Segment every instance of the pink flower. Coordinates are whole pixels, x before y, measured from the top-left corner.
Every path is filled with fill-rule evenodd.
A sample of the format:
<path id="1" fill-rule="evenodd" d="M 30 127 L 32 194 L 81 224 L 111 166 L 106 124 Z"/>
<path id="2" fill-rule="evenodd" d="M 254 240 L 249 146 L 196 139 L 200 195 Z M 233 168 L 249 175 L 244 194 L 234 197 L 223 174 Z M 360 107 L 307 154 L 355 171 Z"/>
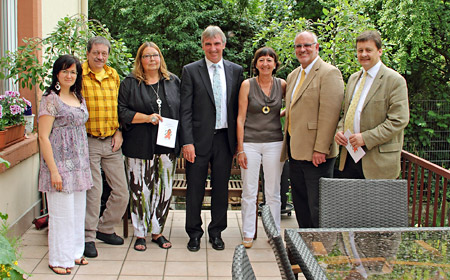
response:
<path id="1" fill-rule="evenodd" d="M 0 118 L 2 118 L 3 114 L 3 107 L 0 103 Z"/>
<path id="2" fill-rule="evenodd" d="M 23 108 L 17 105 L 12 105 L 11 104 L 10 109 L 12 115 L 21 114 L 23 109 Z"/>
<path id="3" fill-rule="evenodd" d="M 22 98 L 28 107 L 31 107 L 32 106 L 31 102 L 26 99 L 23 97 Z"/>

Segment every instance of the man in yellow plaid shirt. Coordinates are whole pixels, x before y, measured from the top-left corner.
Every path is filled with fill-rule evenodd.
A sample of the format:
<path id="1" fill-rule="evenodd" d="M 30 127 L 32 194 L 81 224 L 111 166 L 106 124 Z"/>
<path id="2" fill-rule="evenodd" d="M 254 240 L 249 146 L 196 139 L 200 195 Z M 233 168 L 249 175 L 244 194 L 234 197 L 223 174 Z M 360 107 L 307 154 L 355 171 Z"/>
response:
<path id="1" fill-rule="evenodd" d="M 95 237 L 109 244 L 116 245 L 122 245 L 125 240 L 114 233 L 114 225 L 120 222 L 128 204 L 128 190 L 121 147 L 123 139 L 118 120 L 118 92 L 120 84 L 120 79 L 116 70 L 106 65 L 111 46 L 109 41 L 102 37 L 98 36 L 90 39 L 87 45 L 87 61 L 82 65 L 83 73 L 83 93 L 89 113 L 89 118 L 86 124 L 88 137 L 90 164 L 94 184 L 93 188 L 87 191 L 86 206 L 85 239 L 85 247 L 84 256 L 89 257 L 97 257 L 98 253 L 95 244 Z M 103 214 L 99 219 L 101 198 L 103 188 L 101 168 L 104 172 L 108 183 L 111 188 L 111 192 Z"/>

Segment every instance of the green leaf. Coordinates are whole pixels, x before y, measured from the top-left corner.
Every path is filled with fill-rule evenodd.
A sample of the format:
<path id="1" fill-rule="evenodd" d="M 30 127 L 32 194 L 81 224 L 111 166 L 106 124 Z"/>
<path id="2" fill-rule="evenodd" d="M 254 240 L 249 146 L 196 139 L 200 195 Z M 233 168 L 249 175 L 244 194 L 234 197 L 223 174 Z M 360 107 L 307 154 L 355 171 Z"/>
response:
<path id="1" fill-rule="evenodd" d="M 10 242 L 2 235 L 0 235 L 0 263 L 5 264 L 11 264 L 15 261 L 17 260 L 15 253 L 15 249 L 11 246 Z"/>

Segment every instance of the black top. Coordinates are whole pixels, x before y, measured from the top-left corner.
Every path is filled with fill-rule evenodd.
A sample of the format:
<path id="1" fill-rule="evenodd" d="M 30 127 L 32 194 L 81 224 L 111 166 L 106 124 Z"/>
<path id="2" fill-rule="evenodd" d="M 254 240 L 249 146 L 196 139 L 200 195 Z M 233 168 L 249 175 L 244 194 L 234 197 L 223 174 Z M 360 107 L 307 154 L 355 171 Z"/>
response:
<path id="1" fill-rule="evenodd" d="M 154 92 L 157 92 L 160 99 L 162 101 L 161 106 L 161 116 L 168 118 L 173 118 L 168 105 L 164 88 L 164 84 L 162 80 L 157 83 L 150 85 L 146 85 L 147 90 L 150 96 L 151 102 L 150 104 L 154 112 L 159 113 L 157 102 L 157 94 Z M 164 154 L 173 153 L 174 149 L 162 146 L 156 144 L 154 148 L 154 154 Z M 159 125 L 155 125 L 157 129 L 153 129 L 152 132 L 153 133 L 152 138 L 155 139 L 157 138 L 157 132 Z"/>
<path id="2" fill-rule="evenodd" d="M 149 115 L 154 113 L 158 113 L 157 97 L 151 86 L 139 81 L 131 74 L 122 81 L 119 91 L 118 107 L 119 111 L 119 120 L 122 126 L 123 139 L 122 150 L 123 154 L 128 157 L 144 159 L 152 159 L 154 154 L 171 153 L 179 154 L 179 138 L 177 134 L 175 148 L 173 149 L 156 145 L 156 139 L 158 127 L 150 123 L 132 124 L 132 120 L 137 112 Z M 159 82 L 159 89 L 158 94 L 162 102 L 161 112 L 161 116 L 179 120 L 180 94 L 180 79 L 175 75 L 171 74 L 170 80 L 162 79 Z M 157 90 L 158 84 L 154 84 L 153 89 Z"/>

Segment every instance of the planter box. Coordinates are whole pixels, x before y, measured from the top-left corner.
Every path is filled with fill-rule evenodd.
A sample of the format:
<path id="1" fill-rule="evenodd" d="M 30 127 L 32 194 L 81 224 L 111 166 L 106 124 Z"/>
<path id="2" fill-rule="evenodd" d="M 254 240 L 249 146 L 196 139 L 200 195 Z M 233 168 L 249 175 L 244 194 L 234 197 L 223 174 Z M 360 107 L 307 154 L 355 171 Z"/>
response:
<path id="1" fill-rule="evenodd" d="M 25 139 L 24 135 L 25 127 L 24 125 L 14 125 L 16 126 L 12 126 L 6 127 L 4 131 L 0 131 L 0 150 L 3 150 L 4 148 L 14 144 L 21 141 Z"/>

